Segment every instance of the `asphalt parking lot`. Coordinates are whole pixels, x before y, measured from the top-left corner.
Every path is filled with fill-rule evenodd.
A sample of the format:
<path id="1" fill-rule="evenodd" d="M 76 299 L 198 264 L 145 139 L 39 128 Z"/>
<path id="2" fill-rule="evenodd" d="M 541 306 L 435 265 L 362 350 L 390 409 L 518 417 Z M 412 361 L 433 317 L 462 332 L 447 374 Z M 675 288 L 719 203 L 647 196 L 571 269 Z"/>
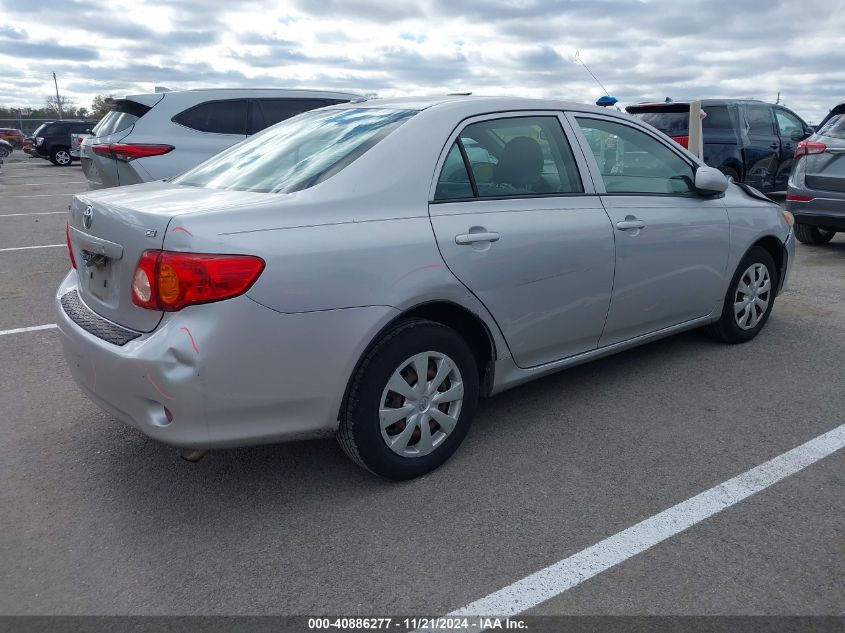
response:
<path id="1" fill-rule="evenodd" d="M 179 459 L 176 452 L 111 419 L 80 393 L 67 372 L 55 329 L 4 332 L 55 323 L 52 294 L 69 267 L 64 232 L 70 194 L 87 189 L 80 166 L 61 168 L 16 154 L 0 171 L 0 420 L 0 614 L 122 615 L 127 614 L 445 614 L 468 604 L 845 424 L 845 235 L 825 247 L 799 247 L 788 289 L 777 301 L 766 329 L 750 344 L 726 347 L 694 331 L 566 371 L 483 402 L 466 442 L 444 467 L 421 479 L 400 484 L 379 480 L 350 463 L 332 440 L 213 452 L 195 465 Z M 840 450 L 535 607 L 532 614 L 845 615 L 845 451 Z"/>

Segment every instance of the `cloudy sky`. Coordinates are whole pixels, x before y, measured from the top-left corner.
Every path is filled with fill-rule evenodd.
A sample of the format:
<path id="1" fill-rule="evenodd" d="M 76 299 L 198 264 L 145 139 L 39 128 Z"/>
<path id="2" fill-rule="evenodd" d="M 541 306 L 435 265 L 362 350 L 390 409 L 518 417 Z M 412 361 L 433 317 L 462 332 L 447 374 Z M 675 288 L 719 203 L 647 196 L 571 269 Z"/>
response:
<path id="1" fill-rule="evenodd" d="M 607 88 L 623 105 L 647 99 L 710 97 L 751 97 L 774 101 L 779 91 L 783 102 L 810 121 L 816 123 L 833 104 L 845 101 L 845 14 L 838 0 L 571 0 L 217 0 L 0 0 L 0 105 L 41 105 L 53 89 L 51 72 L 58 73 L 60 91 L 86 106 L 98 92 L 119 95 L 151 91 L 156 84 L 174 89 L 215 86 L 306 87 L 349 90 L 384 96 L 454 92 L 561 97 L 591 102 L 603 92 L 574 58 L 576 51 Z"/>

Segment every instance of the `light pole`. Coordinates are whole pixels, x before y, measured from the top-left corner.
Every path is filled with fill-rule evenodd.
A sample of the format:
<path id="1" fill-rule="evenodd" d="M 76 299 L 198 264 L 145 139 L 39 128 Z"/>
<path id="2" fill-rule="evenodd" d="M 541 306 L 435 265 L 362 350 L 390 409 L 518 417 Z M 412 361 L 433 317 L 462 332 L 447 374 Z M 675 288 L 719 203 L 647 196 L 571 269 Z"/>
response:
<path id="1" fill-rule="evenodd" d="M 59 120 L 63 120 L 63 115 L 62 111 L 60 98 L 57 84 L 57 80 L 55 72 L 52 73 L 56 90 L 57 106 L 59 116 Z"/>

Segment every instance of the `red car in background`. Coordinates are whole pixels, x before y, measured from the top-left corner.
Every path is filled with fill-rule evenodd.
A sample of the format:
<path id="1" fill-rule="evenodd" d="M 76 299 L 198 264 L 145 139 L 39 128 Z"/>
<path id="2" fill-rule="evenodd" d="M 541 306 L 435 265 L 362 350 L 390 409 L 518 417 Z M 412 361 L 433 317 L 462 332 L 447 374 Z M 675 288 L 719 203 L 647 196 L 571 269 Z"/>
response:
<path id="1" fill-rule="evenodd" d="M 16 149 L 22 149 L 24 140 L 26 137 L 21 130 L 13 128 L 0 128 L 0 139 L 5 140 L 11 144 Z"/>

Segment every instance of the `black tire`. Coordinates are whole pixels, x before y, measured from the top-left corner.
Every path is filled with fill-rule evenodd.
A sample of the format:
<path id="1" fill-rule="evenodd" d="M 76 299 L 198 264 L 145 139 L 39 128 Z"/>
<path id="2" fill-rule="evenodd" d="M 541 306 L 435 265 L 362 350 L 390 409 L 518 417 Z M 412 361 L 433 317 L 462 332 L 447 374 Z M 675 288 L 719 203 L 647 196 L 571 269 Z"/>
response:
<path id="1" fill-rule="evenodd" d="M 730 344 L 743 343 L 751 340 L 763 329 L 771 313 L 774 303 L 778 281 L 778 271 L 774 260 L 769 252 L 762 247 L 756 246 L 750 249 L 740 262 L 730 284 L 729 289 L 725 297 L 723 309 L 720 319 L 706 328 L 706 332 L 714 338 Z M 770 282 L 770 289 L 768 295 L 768 304 L 766 309 L 755 326 L 749 329 L 742 329 L 737 322 L 737 318 L 734 313 L 734 304 L 741 278 L 751 266 L 758 263 L 764 265 L 768 270 Z"/>
<path id="2" fill-rule="evenodd" d="M 798 222 L 795 222 L 795 233 L 798 240 L 805 244 L 812 245 L 823 245 L 828 243 L 835 236 L 836 232 Z"/>
<path id="3" fill-rule="evenodd" d="M 384 334 L 366 355 L 352 380 L 345 409 L 342 414 L 337 435 L 341 447 L 354 462 L 376 474 L 389 479 L 404 480 L 421 476 L 435 469 L 448 459 L 462 442 L 470 426 L 478 400 L 478 371 L 473 353 L 462 337 L 449 327 L 427 320 L 415 319 L 401 322 Z M 411 356 L 429 351 L 447 355 L 459 369 L 464 389 L 464 396 L 454 429 L 427 456 L 405 457 L 391 450 L 382 435 L 379 417 L 382 395 L 391 376 Z"/>
<path id="4" fill-rule="evenodd" d="M 721 170 L 724 175 L 729 178 L 732 178 L 734 182 L 740 182 L 740 178 L 738 172 L 734 168 L 728 167 L 723 167 Z"/>
<path id="5" fill-rule="evenodd" d="M 5 147 L 0 147 L 0 158 L 4 158 L 10 155 L 10 150 L 9 150 Z"/>
<path id="6" fill-rule="evenodd" d="M 50 160 L 54 165 L 61 166 L 69 166 L 72 164 L 73 160 L 70 154 L 69 148 L 60 146 L 53 149 L 50 154 Z"/>

